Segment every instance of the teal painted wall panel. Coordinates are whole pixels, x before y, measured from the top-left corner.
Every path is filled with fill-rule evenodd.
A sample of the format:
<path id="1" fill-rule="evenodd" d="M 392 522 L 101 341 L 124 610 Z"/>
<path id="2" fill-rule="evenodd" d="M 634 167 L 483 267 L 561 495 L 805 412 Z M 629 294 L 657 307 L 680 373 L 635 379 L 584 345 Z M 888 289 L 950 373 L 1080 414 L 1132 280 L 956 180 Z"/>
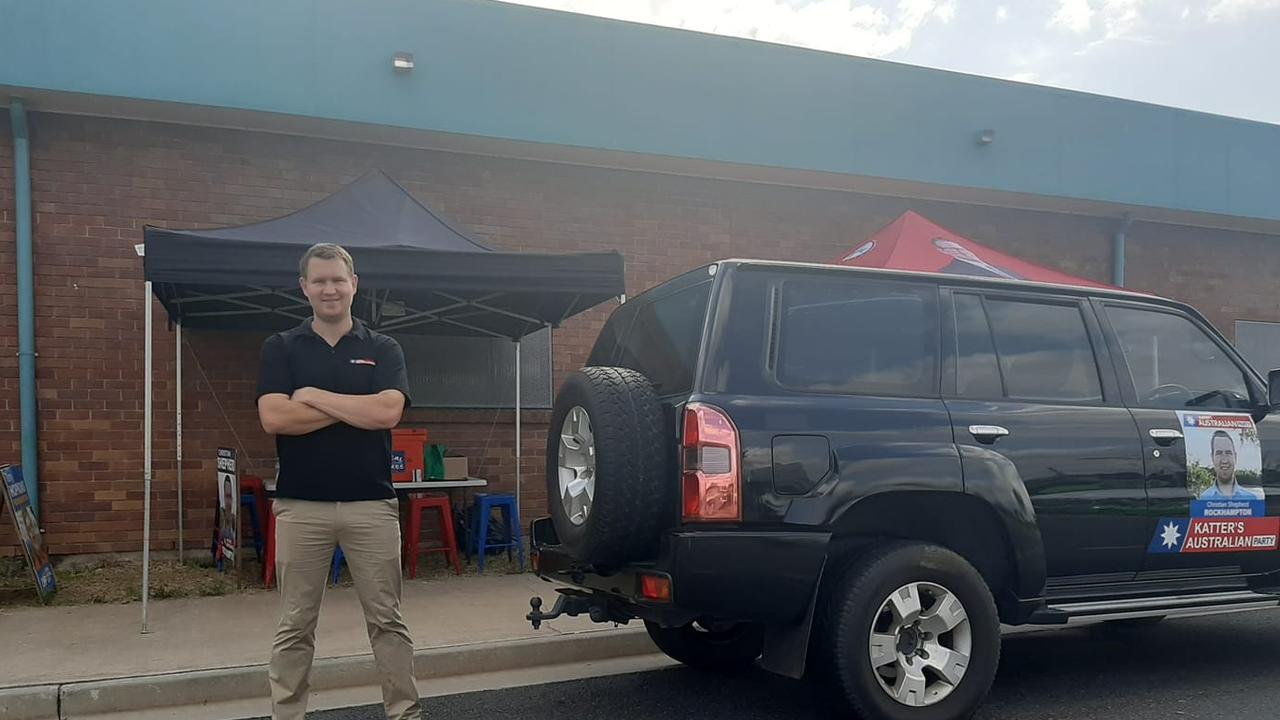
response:
<path id="1" fill-rule="evenodd" d="M 0 85 L 227 107 L 530 141 L 897 179 L 1280 220 L 1280 127 L 1032 86 L 734 39 L 629 24 L 479 0 L 302 0 L 193 2 L 0 0 Z M 398 49 L 415 53 L 417 68 L 408 76 L 392 72 L 391 57 Z M 983 147 L 973 141 L 983 127 L 996 130 L 995 144 Z"/>

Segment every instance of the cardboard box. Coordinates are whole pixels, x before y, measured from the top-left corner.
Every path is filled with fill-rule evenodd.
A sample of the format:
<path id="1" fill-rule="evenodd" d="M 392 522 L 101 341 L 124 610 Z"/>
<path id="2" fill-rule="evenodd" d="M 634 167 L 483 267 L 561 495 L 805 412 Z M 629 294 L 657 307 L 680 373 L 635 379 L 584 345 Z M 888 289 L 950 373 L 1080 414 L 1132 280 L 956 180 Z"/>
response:
<path id="1" fill-rule="evenodd" d="M 462 480 L 468 478 L 468 461 L 467 457 L 461 456 L 446 456 L 444 459 L 444 479 L 449 480 Z"/>

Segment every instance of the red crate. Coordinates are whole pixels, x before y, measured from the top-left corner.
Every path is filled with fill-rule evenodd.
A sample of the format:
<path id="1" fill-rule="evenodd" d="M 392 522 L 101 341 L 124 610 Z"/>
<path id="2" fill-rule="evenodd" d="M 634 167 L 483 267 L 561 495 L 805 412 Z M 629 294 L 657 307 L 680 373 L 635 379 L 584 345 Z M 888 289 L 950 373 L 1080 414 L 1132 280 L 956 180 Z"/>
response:
<path id="1" fill-rule="evenodd" d="M 421 479 L 425 479 L 425 464 L 424 449 L 428 439 L 428 431 L 424 429 L 408 428 L 392 430 L 392 476 L 393 482 L 413 482 L 416 470 Z"/>

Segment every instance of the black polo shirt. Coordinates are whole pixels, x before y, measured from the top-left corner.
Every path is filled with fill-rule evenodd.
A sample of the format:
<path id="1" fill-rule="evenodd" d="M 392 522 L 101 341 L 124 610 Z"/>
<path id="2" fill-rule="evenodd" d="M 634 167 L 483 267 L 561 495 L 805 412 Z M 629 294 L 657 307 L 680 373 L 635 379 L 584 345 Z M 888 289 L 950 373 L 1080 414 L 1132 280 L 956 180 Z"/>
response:
<path id="1" fill-rule="evenodd" d="M 403 352 L 397 340 L 371 330 L 355 319 L 352 330 L 332 347 L 312 329 L 310 318 L 297 327 L 271 336 L 263 345 L 258 396 L 275 393 L 290 395 L 300 387 L 313 387 L 341 394 L 370 395 L 389 389 L 401 390 L 409 404 L 408 380 Z M 365 430 L 340 422 L 305 435 L 277 435 L 276 440 L 280 467 L 276 494 L 280 497 L 320 501 L 353 501 L 395 498 L 391 480 L 391 430 Z"/>

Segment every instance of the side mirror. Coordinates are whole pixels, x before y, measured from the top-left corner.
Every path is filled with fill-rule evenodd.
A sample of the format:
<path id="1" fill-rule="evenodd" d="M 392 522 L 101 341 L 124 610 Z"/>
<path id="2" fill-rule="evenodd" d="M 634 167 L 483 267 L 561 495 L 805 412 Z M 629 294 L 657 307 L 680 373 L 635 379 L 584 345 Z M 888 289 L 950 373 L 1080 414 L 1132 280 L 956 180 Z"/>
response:
<path id="1" fill-rule="evenodd" d="M 1271 369 L 1268 374 L 1267 402 L 1270 409 L 1273 410 L 1280 409 L 1280 369 Z"/>

